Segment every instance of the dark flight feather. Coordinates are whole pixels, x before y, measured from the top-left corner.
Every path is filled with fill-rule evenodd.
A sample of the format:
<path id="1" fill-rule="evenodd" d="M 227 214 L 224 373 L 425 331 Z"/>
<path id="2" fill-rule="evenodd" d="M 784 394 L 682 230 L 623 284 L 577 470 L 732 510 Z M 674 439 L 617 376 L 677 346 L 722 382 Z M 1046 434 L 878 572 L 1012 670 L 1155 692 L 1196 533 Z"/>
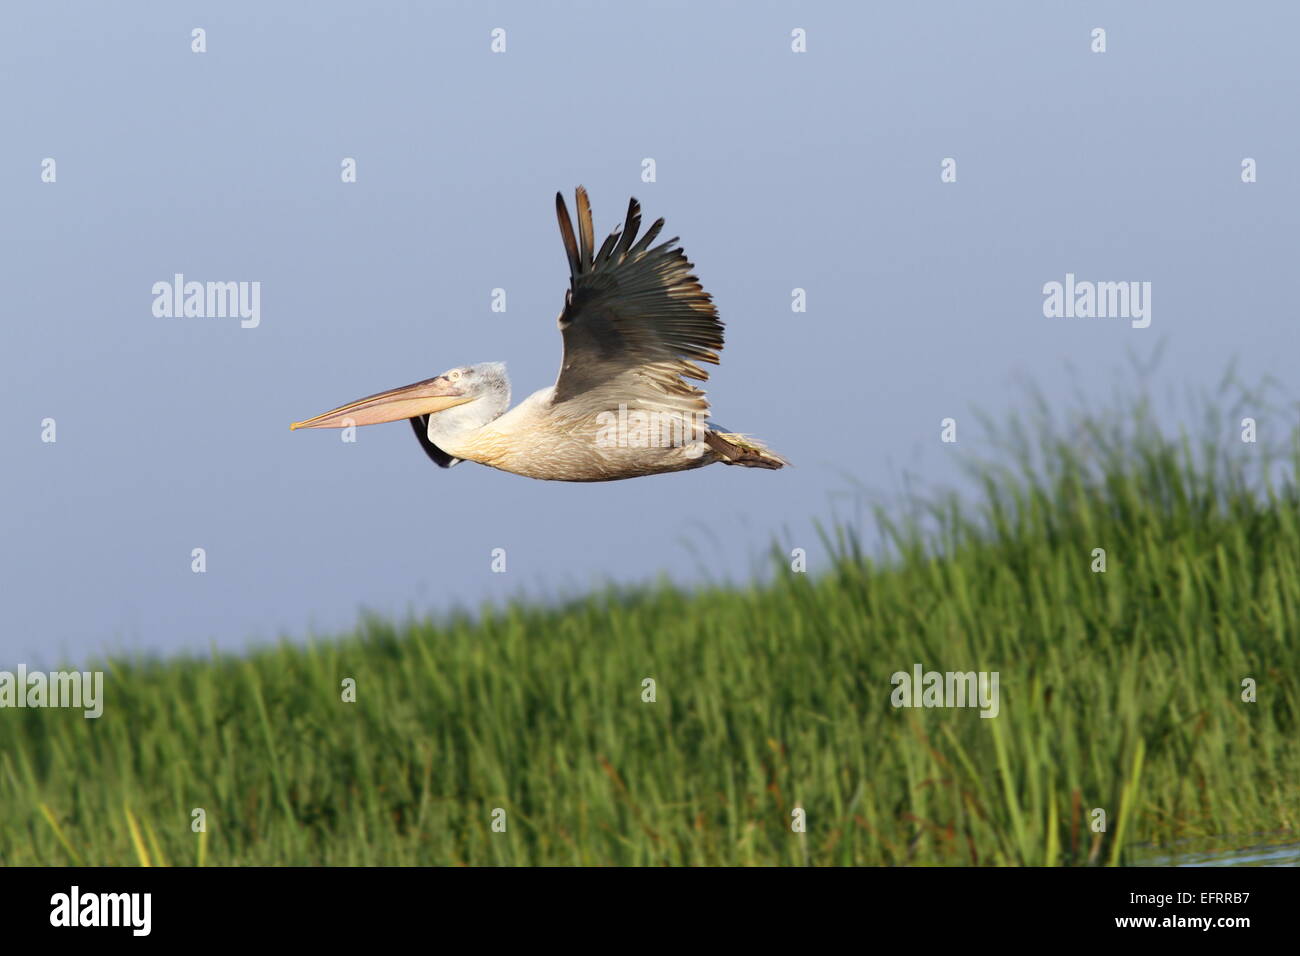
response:
<path id="1" fill-rule="evenodd" d="M 430 459 L 441 468 L 449 468 L 463 459 L 453 457 L 429 440 L 427 433 L 429 415 L 422 415 L 408 419 L 411 424 L 420 444 Z"/>

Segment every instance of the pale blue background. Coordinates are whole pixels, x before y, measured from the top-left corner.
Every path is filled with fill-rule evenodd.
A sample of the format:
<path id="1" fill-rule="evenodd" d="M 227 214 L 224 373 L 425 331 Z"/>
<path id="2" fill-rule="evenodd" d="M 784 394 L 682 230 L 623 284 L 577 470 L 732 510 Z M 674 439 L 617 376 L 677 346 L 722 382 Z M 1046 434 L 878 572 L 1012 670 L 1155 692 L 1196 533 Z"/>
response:
<path id="1" fill-rule="evenodd" d="M 335 632 L 354 623 L 361 607 L 402 616 L 523 594 L 549 599 L 605 581 L 748 579 L 772 538 L 822 559 L 811 522 L 895 495 L 906 471 L 928 483 L 955 480 L 954 452 L 979 451 L 973 409 L 1002 414 L 1024 402 L 1015 375 L 1037 380 L 1053 401 L 1108 397 L 1129 361 L 1166 345 L 1156 389 L 1211 387 L 1235 354 L 1244 378 L 1294 380 L 1298 340 L 1295 290 L 1300 15 L 1295 4 L 865 3 L 774 4 L 56 3 L 22 0 L 0 11 L 0 445 L 3 449 L 0 666 L 114 649 L 174 651 Z M 728 347 L 709 387 L 719 421 L 763 437 L 798 464 L 778 474 L 726 468 L 598 486 L 537 483 L 468 464 L 440 473 L 424 457 L 405 423 L 362 430 L 357 445 L 286 425 L 347 400 L 473 361 L 507 360 L 518 398 L 554 381 L 566 268 L 552 210 L 554 191 L 588 185 L 602 237 L 621 217 L 630 193 L 680 237 L 728 325 Z M 1153 281 L 1154 322 L 1141 332 L 1121 320 L 1044 319 L 1041 285 L 1070 271 L 1087 279 Z M 263 321 L 153 318 L 150 285 L 179 271 L 196 280 L 260 280 Z M 957 449 L 938 444 L 939 420 L 953 414 L 966 425 Z M 509 573 L 489 573 L 491 548 L 508 549 Z M 358 159 L 359 183 L 339 183 L 342 157 Z M 1259 183 L 1239 182 L 1243 156 L 1259 160 Z M 959 183 L 940 184 L 939 162 L 956 157 Z M 1089 52 L 1092 27 L 1108 29 L 1109 52 Z M 790 53 L 791 28 L 808 30 L 808 54 Z M 489 31 L 508 30 L 508 53 L 489 53 Z M 58 419 L 57 445 L 39 442 L 43 417 Z M 192 27 L 207 28 L 208 53 L 190 53 Z M 207 548 L 208 573 L 190 573 L 190 550 Z M 58 184 L 40 183 L 39 162 L 57 159 Z M 508 289 L 508 313 L 489 311 L 491 289 Z M 808 289 L 808 313 L 790 313 L 793 287 Z M 639 181 L 645 156 L 658 160 L 658 183 Z"/>

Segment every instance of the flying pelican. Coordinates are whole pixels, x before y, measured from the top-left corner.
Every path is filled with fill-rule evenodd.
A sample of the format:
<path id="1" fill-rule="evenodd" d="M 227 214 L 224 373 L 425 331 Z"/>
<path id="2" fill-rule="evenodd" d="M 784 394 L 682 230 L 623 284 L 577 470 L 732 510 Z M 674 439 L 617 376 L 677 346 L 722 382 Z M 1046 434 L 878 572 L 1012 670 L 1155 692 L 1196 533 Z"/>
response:
<path id="1" fill-rule="evenodd" d="M 641 218 L 639 201 L 632 197 L 625 220 L 595 251 L 591 209 L 585 188 L 577 187 L 577 236 L 562 196 L 556 193 L 557 215 L 570 269 L 570 285 L 558 323 L 565 350 L 558 380 L 509 410 L 511 391 L 504 364 L 494 362 L 453 368 L 434 378 L 360 399 L 305 421 L 292 423 L 291 428 L 335 428 L 408 419 L 428 457 L 445 469 L 465 459 L 531 478 L 568 481 L 609 481 L 696 468 L 715 463 L 777 470 L 788 462 L 753 439 L 726 431 L 708 420 L 709 406 L 703 391 L 683 379 L 707 380 L 708 374 L 696 362 L 718 364 L 724 327 L 675 238 L 651 247 L 665 223 L 661 217 L 637 240 Z"/>

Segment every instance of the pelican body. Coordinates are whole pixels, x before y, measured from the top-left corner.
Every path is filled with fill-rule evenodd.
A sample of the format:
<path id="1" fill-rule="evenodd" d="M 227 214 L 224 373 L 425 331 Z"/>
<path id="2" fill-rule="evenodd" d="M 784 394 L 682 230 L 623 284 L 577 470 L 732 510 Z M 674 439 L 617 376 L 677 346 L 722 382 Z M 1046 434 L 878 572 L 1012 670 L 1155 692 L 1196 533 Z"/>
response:
<path id="1" fill-rule="evenodd" d="M 408 419 L 427 455 L 442 468 L 469 460 L 529 478 L 565 481 L 609 481 L 698 468 L 712 463 L 778 469 L 788 462 L 753 439 L 725 431 L 708 420 L 709 407 L 704 391 L 685 380 L 706 381 L 709 374 L 696 363 L 718 364 L 724 327 L 675 238 L 652 247 L 664 224 L 660 218 L 638 239 L 641 217 L 638 200 L 631 199 L 625 220 L 596 251 L 589 200 L 585 188 L 577 187 L 577 235 L 562 196 L 556 195 L 556 211 L 570 269 L 570 285 L 558 322 L 565 350 L 558 380 L 510 409 L 511 389 L 504 363 L 492 362 L 452 368 L 434 378 L 353 401 L 290 428 L 336 428 Z"/>

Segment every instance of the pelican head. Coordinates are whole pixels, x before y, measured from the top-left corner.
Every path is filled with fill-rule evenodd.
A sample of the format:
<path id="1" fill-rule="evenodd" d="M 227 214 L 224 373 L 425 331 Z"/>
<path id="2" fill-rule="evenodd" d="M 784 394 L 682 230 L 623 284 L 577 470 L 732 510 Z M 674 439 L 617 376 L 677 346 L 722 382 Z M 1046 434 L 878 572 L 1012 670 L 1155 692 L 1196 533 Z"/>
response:
<path id="1" fill-rule="evenodd" d="M 502 414 L 510 404 L 510 387 L 504 363 L 493 362 L 452 368 L 433 378 L 359 399 L 305 421 L 291 423 L 291 430 L 302 428 L 340 428 L 356 425 L 370 425 L 406 419 L 425 419 L 426 426 L 436 414 L 439 431 L 457 431 L 481 427 Z"/>

